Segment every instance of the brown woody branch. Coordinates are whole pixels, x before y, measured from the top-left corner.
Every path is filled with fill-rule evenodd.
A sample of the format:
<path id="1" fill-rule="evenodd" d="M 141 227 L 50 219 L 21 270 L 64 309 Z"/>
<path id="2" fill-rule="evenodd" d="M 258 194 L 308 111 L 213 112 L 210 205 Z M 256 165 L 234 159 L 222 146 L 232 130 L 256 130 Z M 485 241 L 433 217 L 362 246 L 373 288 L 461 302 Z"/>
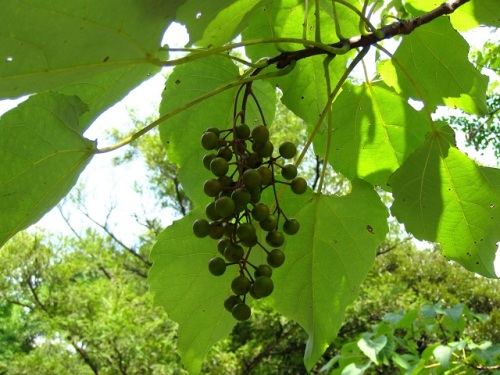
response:
<path id="1" fill-rule="evenodd" d="M 432 21 L 439 17 L 453 13 L 459 7 L 471 0 L 449 0 L 432 10 L 422 15 L 406 20 L 400 20 L 391 24 L 382 27 L 375 32 L 371 32 L 366 35 L 357 36 L 328 45 L 331 47 L 338 48 L 346 48 L 347 45 L 349 50 L 357 48 L 367 47 L 375 44 L 384 39 L 389 39 L 399 35 L 406 35 L 412 33 L 415 29 Z M 281 69 L 287 66 L 293 61 L 297 61 L 312 56 L 325 54 L 330 55 L 334 54 L 318 47 L 313 47 L 297 51 L 284 52 L 268 61 L 269 65 L 276 64 L 277 69 Z M 383 37 L 377 37 L 383 34 Z"/>

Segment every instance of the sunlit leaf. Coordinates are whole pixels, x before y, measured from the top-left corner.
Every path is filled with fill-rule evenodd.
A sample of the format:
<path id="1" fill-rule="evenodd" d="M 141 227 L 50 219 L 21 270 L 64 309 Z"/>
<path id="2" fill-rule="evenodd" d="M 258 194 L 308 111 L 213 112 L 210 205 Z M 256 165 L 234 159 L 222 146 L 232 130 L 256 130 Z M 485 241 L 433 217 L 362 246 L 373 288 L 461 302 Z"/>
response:
<path id="1" fill-rule="evenodd" d="M 462 31 L 466 31 L 472 28 L 482 25 L 486 26 L 499 27 L 500 25 L 500 18 L 498 14 L 498 4 L 497 0 L 472 0 L 458 7 L 450 16 L 451 21 L 455 29 Z M 441 5 L 443 1 L 435 0 L 409 0 L 405 2 L 407 6 L 413 7 L 423 12 L 427 12 Z"/>
<path id="2" fill-rule="evenodd" d="M 0 64 L 0 98 L 16 97 L 23 94 L 52 89 L 56 89 L 72 84 L 93 83 L 93 76 L 107 72 L 115 72 L 114 79 L 118 79 L 121 72 L 123 83 L 114 82 L 115 89 L 120 86 L 120 96 L 139 83 L 137 72 L 143 73 L 142 81 L 147 78 L 146 73 L 157 72 L 158 50 L 166 26 L 173 20 L 177 8 L 184 0 L 151 0 L 138 2 L 133 0 L 89 1 L 78 0 L 69 2 L 61 0 L 42 2 L 31 0 L 20 2 L 12 0 L 2 1 L 2 15 L 0 25 L 0 57 L 5 60 Z M 132 69 L 135 73 L 125 74 L 127 68 L 137 67 L 142 65 L 147 67 Z M 102 85 L 102 77 L 97 83 Z"/>
<path id="3" fill-rule="evenodd" d="M 285 264 L 272 275 L 275 280 L 275 291 L 272 296 L 278 311 L 300 323 L 309 335 L 305 356 L 306 367 L 311 368 L 335 338 L 344 318 L 344 310 L 355 298 L 359 291 L 359 287 L 374 263 L 376 246 L 384 239 L 387 232 L 387 210 L 371 186 L 360 180 L 354 180 L 351 194 L 341 197 L 312 195 L 284 198 L 280 204 L 288 216 L 294 217 L 302 224 L 299 233 L 288 239 L 285 250 L 286 258 Z"/>
<path id="4" fill-rule="evenodd" d="M 340 172 L 350 179 L 356 177 L 364 179 L 374 185 L 385 186 L 388 178 L 404 161 L 410 153 L 423 143 L 426 134 L 430 129 L 428 118 L 422 113 L 416 111 L 402 97 L 380 84 L 367 84 L 362 86 L 347 85 L 333 104 L 333 115 L 332 138 L 329 150 L 329 160 L 336 171 Z M 317 154 L 322 156 L 326 153 L 327 139 L 326 134 L 315 138 L 314 146 Z"/>
<path id="5" fill-rule="evenodd" d="M 453 29 L 448 19 L 441 18 L 420 27 L 405 37 L 393 57 L 402 65 L 403 69 L 396 63 L 389 60 L 383 61 L 379 66 L 380 73 L 385 83 L 393 87 L 399 92 L 414 99 L 424 101 L 432 111 L 438 105 L 445 105 L 460 108 L 469 113 L 483 115 L 487 112 L 486 99 L 487 77 L 482 75 L 468 60 L 468 45 L 458 32 Z M 448 48 L 443 48 L 444 44 Z"/>
<path id="6" fill-rule="evenodd" d="M 248 23 L 248 21 L 255 12 L 255 8 L 262 3 L 269 2 L 269 0 L 249 0 L 231 1 L 201 2 L 192 0 L 187 2 L 180 10 L 180 16 L 179 21 L 185 23 L 190 33 L 190 43 L 207 48 L 220 45 L 231 41 L 243 30 Z"/>
<path id="7" fill-rule="evenodd" d="M 39 220 L 44 214 L 52 208 L 66 195 L 76 182 L 79 175 L 93 156 L 94 143 L 82 137 L 82 129 L 79 123 L 79 117 L 87 108 L 78 98 L 55 94 L 40 94 L 32 97 L 4 115 L 0 119 L 0 192 L 0 246 L 14 234 Z"/>
<path id="8" fill-rule="evenodd" d="M 228 334 L 237 321 L 224 308 L 223 303 L 225 298 L 231 294 L 230 283 L 237 274 L 228 268 L 224 275 L 218 277 L 212 276 L 208 270 L 208 261 L 217 254 L 216 242 L 209 238 L 202 239 L 195 237 L 192 231 L 192 224 L 195 219 L 203 217 L 202 213 L 199 209 L 192 212 L 181 220 L 175 222 L 160 234 L 151 254 L 153 264 L 148 277 L 150 286 L 155 295 L 155 303 L 164 307 L 170 318 L 179 323 L 178 338 L 178 349 L 181 354 L 183 362 L 189 372 L 195 374 L 199 372 L 205 356 L 216 342 Z"/>
<path id="9" fill-rule="evenodd" d="M 419 239 L 440 242 L 443 254 L 448 258 L 456 261 L 469 270 L 488 277 L 495 277 L 494 262 L 497 243 L 500 239 L 500 190 L 498 185 L 500 170 L 491 168 L 487 169 L 478 167 L 472 160 L 453 146 L 452 131 L 447 126 L 430 134 L 424 144 L 412 154 L 402 166 L 391 176 L 390 180 L 395 200 L 391 211 L 400 222 L 405 224 L 407 230 Z"/>

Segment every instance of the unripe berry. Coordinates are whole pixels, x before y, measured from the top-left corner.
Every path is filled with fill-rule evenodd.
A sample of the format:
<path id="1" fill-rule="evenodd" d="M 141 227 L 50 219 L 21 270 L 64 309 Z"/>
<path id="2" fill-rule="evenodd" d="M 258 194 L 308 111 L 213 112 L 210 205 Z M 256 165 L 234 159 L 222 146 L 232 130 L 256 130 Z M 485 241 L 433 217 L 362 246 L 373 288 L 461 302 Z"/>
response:
<path id="1" fill-rule="evenodd" d="M 307 183 L 304 179 L 300 177 L 297 177 L 293 179 L 291 183 L 291 187 L 292 191 L 296 194 L 303 194 L 307 189 Z"/>
<path id="2" fill-rule="evenodd" d="M 227 311 L 232 312 L 233 307 L 237 304 L 240 303 L 242 303 L 241 299 L 236 295 L 231 295 L 227 297 L 224 302 L 224 306 Z"/>
<path id="3" fill-rule="evenodd" d="M 210 170 L 210 164 L 213 159 L 217 157 L 216 156 L 215 154 L 205 154 L 203 158 L 203 164 L 206 169 Z"/>
<path id="4" fill-rule="evenodd" d="M 233 307 L 232 312 L 232 316 L 236 319 L 240 321 L 244 321 L 249 319 L 251 315 L 251 310 L 249 306 L 243 303 L 238 303 Z"/>
<path id="5" fill-rule="evenodd" d="M 247 188 L 249 191 L 253 186 L 253 188 L 260 187 L 261 179 L 260 173 L 256 170 L 254 169 L 247 169 L 243 174 L 242 179 L 244 184 Z"/>
<path id="6" fill-rule="evenodd" d="M 250 135 L 250 129 L 248 125 L 244 124 L 239 124 L 241 125 L 236 126 L 235 130 L 235 134 L 236 138 L 240 139 L 244 139 L 249 137 Z"/>
<path id="7" fill-rule="evenodd" d="M 273 144 L 269 141 L 267 141 L 263 143 L 254 142 L 252 145 L 252 150 L 254 151 L 260 156 L 264 158 L 267 158 L 271 156 L 273 152 L 274 148 Z"/>
<path id="8" fill-rule="evenodd" d="M 263 125 L 259 125 L 253 129 L 251 134 L 254 141 L 258 143 L 262 143 L 266 142 L 269 138 L 269 131 L 267 127 Z"/>
<path id="9" fill-rule="evenodd" d="M 279 149 L 279 153 L 282 157 L 286 159 L 290 159 L 294 157 L 296 154 L 297 150 L 295 145 L 291 142 L 285 142 L 280 145 Z"/>
<path id="10" fill-rule="evenodd" d="M 218 198 L 215 202 L 215 212 L 223 218 L 227 217 L 233 214 L 235 209 L 235 205 L 233 200 L 229 197 L 225 196 Z"/>
<path id="11" fill-rule="evenodd" d="M 267 258 L 267 262 L 271 267 L 276 268 L 280 267 L 284 262 L 285 260 L 285 255 L 282 250 L 277 249 L 273 249 L 268 255 Z"/>
<path id="12" fill-rule="evenodd" d="M 259 221 L 259 222 L 265 219 L 269 216 L 270 211 L 268 206 L 266 204 L 262 203 L 257 203 L 252 210 L 251 214 L 253 219 Z"/>
<path id="13" fill-rule="evenodd" d="M 292 218 L 287 220 L 286 220 L 283 225 L 283 230 L 286 234 L 290 235 L 294 235 L 295 234 L 299 231 L 300 227 L 300 224 L 298 220 Z"/>
<path id="14" fill-rule="evenodd" d="M 216 276 L 220 276 L 224 274 L 226 270 L 226 264 L 224 260 L 222 258 L 218 257 L 214 257 L 212 258 L 211 258 L 208 265 L 210 273 L 211 273 Z"/>
<path id="15" fill-rule="evenodd" d="M 252 295 L 256 298 L 261 298 L 269 296 L 272 292 L 274 288 L 274 286 L 273 282 L 271 278 L 266 276 L 259 276 L 254 282 L 252 286 L 250 291 Z"/>
<path id="16" fill-rule="evenodd" d="M 266 236 L 266 242 L 271 246 L 275 247 L 279 247 L 283 244 L 285 240 L 283 234 L 276 230 L 274 230 L 269 232 Z"/>
<path id="17" fill-rule="evenodd" d="M 295 178 L 297 175 L 297 168 L 292 164 L 288 164 L 284 166 L 283 165 L 281 172 L 282 176 L 287 180 L 291 180 Z"/>
<path id="18" fill-rule="evenodd" d="M 255 278 L 256 278 L 260 276 L 264 276 L 271 277 L 272 275 L 272 268 L 268 265 L 263 264 L 258 266 L 254 273 Z"/>
<path id="19" fill-rule="evenodd" d="M 224 256 L 228 262 L 239 262 L 244 256 L 244 249 L 239 245 L 235 244 L 231 244 L 225 249 L 224 254 Z"/>
<path id="20" fill-rule="evenodd" d="M 219 138 L 217 134 L 213 132 L 209 131 L 203 134 L 201 138 L 201 143 L 203 148 L 207 150 L 211 150 L 216 148 L 218 145 Z"/>
<path id="21" fill-rule="evenodd" d="M 208 235 L 210 231 L 210 226 L 207 220 L 203 219 L 197 219 L 193 224 L 193 233 L 194 233 L 196 237 L 202 238 L 208 236 Z"/>
<path id="22" fill-rule="evenodd" d="M 255 229 L 251 223 L 244 223 L 240 225 L 239 225 L 236 231 L 236 233 L 239 239 L 243 241 L 247 241 L 251 242 L 256 236 L 256 234 Z"/>
<path id="23" fill-rule="evenodd" d="M 226 175 L 229 169 L 229 165 L 227 161 L 227 160 L 222 157 L 216 157 L 211 161 L 210 165 L 210 169 L 213 174 L 218 177 Z"/>
<path id="24" fill-rule="evenodd" d="M 277 228 L 278 224 L 278 219 L 273 215 L 268 215 L 265 219 L 259 222 L 259 224 L 263 230 L 267 231 L 271 231 Z"/>
<path id="25" fill-rule="evenodd" d="M 214 197 L 218 195 L 221 191 L 223 187 L 222 186 L 222 185 L 218 180 L 214 179 L 210 179 L 206 181 L 205 180 L 204 186 L 203 188 L 206 195 L 210 197 Z"/>
<path id="26" fill-rule="evenodd" d="M 224 233 L 224 229 L 220 223 L 216 222 L 211 222 L 210 225 L 209 237 L 210 237 L 213 239 L 221 239 Z"/>
<path id="27" fill-rule="evenodd" d="M 272 183 L 273 179 L 273 173 L 271 169 L 269 167 L 265 166 L 260 166 L 257 170 L 261 176 L 261 184 L 262 186 L 266 186 Z"/>
<path id="28" fill-rule="evenodd" d="M 246 294 L 250 290 L 251 284 L 250 280 L 246 277 L 241 275 L 233 279 L 231 284 L 231 288 L 233 292 L 237 295 L 242 295 Z"/>

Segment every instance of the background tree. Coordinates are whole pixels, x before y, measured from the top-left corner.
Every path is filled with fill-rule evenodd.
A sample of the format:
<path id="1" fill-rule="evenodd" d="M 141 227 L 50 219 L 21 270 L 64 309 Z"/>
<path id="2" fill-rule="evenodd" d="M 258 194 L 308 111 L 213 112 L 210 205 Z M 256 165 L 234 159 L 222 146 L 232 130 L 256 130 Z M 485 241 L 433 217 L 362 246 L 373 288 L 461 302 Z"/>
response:
<path id="1" fill-rule="evenodd" d="M 170 163 L 177 165 L 175 173 L 195 209 L 160 233 L 149 260 L 114 238 L 123 251 L 146 265 L 153 262 L 148 278 L 157 303 L 164 306 L 178 323 L 178 349 L 189 372 L 199 372 L 206 352 L 236 325 L 225 309 L 238 319 L 246 319 L 261 303 L 255 300 L 272 292 L 266 303 L 302 326 L 308 335 L 304 360 L 307 369 L 312 369 L 336 337 L 345 316 L 345 308 L 353 301 L 374 262 L 377 249 L 387 235 L 389 215 L 382 196 L 392 195 L 391 213 L 414 237 L 439 243 L 444 256 L 481 275 L 496 277 L 493 263 L 500 231 L 499 169 L 481 167 L 456 147 L 454 130 L 446 123 L 434 119 L 437 106 L 446 105 L 479 116 L 489 113 L 486 102 L 487 80 L 468 60 L 468 46 L 456 30 L 467 31 L 480 25 L 498 27 L 494 1 L 451 0 L 438 6 L 431 2 L 409 1 L 404 4 L 364 1 L 259 1 L 200 4 L 197 0 L 155 1 L 146 4 L 113 0 L 72 8 L 58 1 L 40 6 L 10 1 L 3 5 L 7 18 L 0 29 L 5 60 L 0 66 L 0 97 L 38 93 L 0 118 L 0 159 L 5 166 L 0 177 L 0 244 L 40 218 L 68 192 L 92 157 L 126 146 L 157 126 Z M 113 146 L 100 146 L 82 136 L 97 116 L 148 76 L 167 66 L 176 66 L 165 83 L 159 118 Z M 274 153 L 266 133 L 273 128 L 277 98 L 302 120 L 306 139 L 293 165 L 283 165 L 294 148 Z M 175 20 L 184 23 L 191 38 L 182 58 L 168 56 L 175 50 L 158 43 L 166 27 Z M 305 166 L 304 156 L 313 149 L 319 156 L 319 179 L 308 187 L 301 178 L 295 179 L 297 166 Z M 46 313 L 54 314 L 50 291 L 40 287 L 37 273 L 24 280 L 36 303 Z M 332 169 L 348 178 L 348 189 L 327 190 Z M 217 238 L 225 234 L 224 260 L 206 236 Z M 198 146 L 201 133 L 204 149 L 221 148 L 219 158 Z M 401 38 L 401 43 L 392 50 L 383 40 Z M 277 268 L 285 254 L 286 262 L 271 275 L 264 263 Z M 300 222 L 299 232 L 285 241 L 281 230 L 292 236 Z M 73 349 L 85 357 L 79 342 L 74 342 Z M 361 68 L 363 79 L 351 76 L 356 68 Z M 222 301 L 232 291 L 241 297 L 230 297 L 225 307 Z M 367 336 L 363 345 L 380 347 Z M 231 52 L 244 46 L 244 58 Z M 361 349 L 371 360 L 363 368 L 379 360 Z M 262 215 L 251 212 L 258 201 Z M 412 104 L 416 99 L 423 106 L 420 111 Z M 252 267 L 264 265 L 252 277 Z M 211 200 L 216 214 L 205 207 Z M 114 13 L 115 17 L 105 20 L 101 15 Z M 99 226 L 113 237 L 105 223 Z M 441 357 L 440 366 L 450 365 Z M 377 65 L 373 74 L 367 67 Z"/>

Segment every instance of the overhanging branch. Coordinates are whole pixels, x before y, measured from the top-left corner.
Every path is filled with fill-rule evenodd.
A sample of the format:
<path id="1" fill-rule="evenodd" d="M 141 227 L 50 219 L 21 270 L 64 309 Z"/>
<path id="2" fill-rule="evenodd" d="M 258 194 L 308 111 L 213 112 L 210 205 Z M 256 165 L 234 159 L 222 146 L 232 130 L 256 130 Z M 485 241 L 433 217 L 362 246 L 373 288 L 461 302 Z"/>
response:
<path id="1" fill-rule="evenodd" d="M 382 27 L 374 32 L 364 35 L 357 36 L 334 43 L 329 45 L 329 47 L 340 48 L 346 48 L 347 45 L 349 50 L 370 46 L 375 44 L 382 40 L 392 38 L 398 35 L 407 35 L 411 33 L 416 29 L 421 26 L 431 22 L 439 17 L 453 13 L 459 7 L 471 0 L 449 0 L 432 10 L 417 17 L 406 20 L 400 20 L 391 24 Z M 297 61 L 309 57 L 317 55 L 333 55 L 332 53 L 318 47 L 311 47 L 296 51 L 284 52 L 268 60 L 269 65 L 276 64 L 277 69 L 281 69 L 287 66 L 293 61 Z"/>

